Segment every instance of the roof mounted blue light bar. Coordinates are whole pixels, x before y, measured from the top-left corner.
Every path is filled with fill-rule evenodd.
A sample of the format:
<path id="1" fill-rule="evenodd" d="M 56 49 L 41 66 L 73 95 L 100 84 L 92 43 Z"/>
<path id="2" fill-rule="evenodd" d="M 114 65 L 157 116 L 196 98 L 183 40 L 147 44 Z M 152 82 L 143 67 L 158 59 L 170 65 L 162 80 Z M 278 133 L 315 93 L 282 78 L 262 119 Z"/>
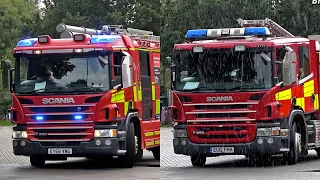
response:
<path id="1" fill-rule="evenodd" d="M 121 37 L 116 35 L 100 35 L 98 36 L 93 36 L 90 41 L 91 44 L 108 43 L 111 43 L 118 39 L 122 38 Z"/>
<path id="2" fill-rule="evenodd" d="M 271 34 L 268 28 L 266 27 L 248 27 L 246 28 L 237 28 L 217 29 L 204 29 L 190 30 L 187 32 L 185 37 L 189 39 L 196 38 L 210 38 L 228 36 L 252 36 L 265 35 L 269 35 Z"/>
<path id="3" fill-rule="evenodd" d="M 37 38 L 32 38 L 34 39 L 29 39 L 21 40 L 17 43 L 17 47 L 30 47 L 34 46 L 34 45 L 37 40 Z"/>

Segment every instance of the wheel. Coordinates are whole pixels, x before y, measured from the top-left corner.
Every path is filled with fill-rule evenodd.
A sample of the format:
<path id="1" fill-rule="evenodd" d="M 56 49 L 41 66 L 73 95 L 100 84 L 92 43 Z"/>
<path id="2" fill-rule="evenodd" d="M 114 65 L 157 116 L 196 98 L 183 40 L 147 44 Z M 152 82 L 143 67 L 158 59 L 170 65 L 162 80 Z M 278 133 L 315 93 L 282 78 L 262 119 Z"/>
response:
<path id="1" fill-rule="evenodd" d="M 30 158 L 30 162 L 32 166 L 37 167 L 43 167 L 45 164 L 45 159 L 41 157 L 37 156 L 31 156 Z"/>
<path id="2" fill-rule="evenodd" d="M 284 159 L 289 165 L 293 165 L 297 163 L 298 161 L 299 155 L 301 151 L 301 136 L 298 132 L 297 134 L 297 126 L 295 122 L 292 127 L 292 131 L 290 133 L 290 138 L 291 136 L 290 143 L 290 151 L 288 153 L 284 154 Z"/>
<path id="3" fill-rule="evenodd" d="M 156 147 L 155 147 L 151 149 L 152 152 L 154 157 L 156 160 L 160 160 L 160 146 Z"/>
<path id="4" fill-rule="evenodd" d="M 320 148 L 317 148 L 313 150 L 317 151 L 316 152 L 319 158 L 320 156 Z"/>
<path id="5" fill-rule="evenodd" d="M 141 161 L 143 157 L 143 150 L 139 149 L 139 151 L 138 149 L 135 155 L 135 161 Z"/>
<path id="6" fill-rule="evenodd" d="M 193 166 L 202 167 L 204 167 L 206 162 L 206 156 L 201 154 L 202 155 L 191 155 L 191 161 Z"/>
<path id="7" fill-rule="evenodd" d="M 125 155 L 120 156 L 118 157 L 120 164 L 121 167 L 126 168 L 132 168 L 134 164 L 135 158 L 136 147 L 135 138 L 135 132 L 134 125 L 131 121 L 130 123 L 127 131 L 126 142 L 126 151 Z"/>

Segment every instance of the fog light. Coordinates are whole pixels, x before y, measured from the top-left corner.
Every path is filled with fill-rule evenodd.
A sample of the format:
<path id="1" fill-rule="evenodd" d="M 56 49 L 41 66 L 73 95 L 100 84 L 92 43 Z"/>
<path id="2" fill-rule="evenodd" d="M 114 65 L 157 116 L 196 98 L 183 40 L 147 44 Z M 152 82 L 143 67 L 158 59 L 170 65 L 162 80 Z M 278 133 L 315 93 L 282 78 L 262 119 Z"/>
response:
<path id="1" fill-rule="evenodd" d="M 173 140 L 174 144 L 174 145 L 178 145 L 179 143 L 180 142 L 176 139 Z"/>
<path id="2" fill-rule="evenodd" d="M 25 146 L 26 144 L 26 142 L 25 141 L 21 141 L 20 144 L 21 146 Z"/>
<path id="3" fill-rule="evenodd" d="M 261 139 L 258 139 L 258 144 L 263 144 L 263 139 L 259 138 Z"/>
<path id="4" fill-rule="evenodd" d="M 18 144 L 18 142 L 17 141 L 13 141 L 13 146 L 17 146 Z"/>
<path id="5" fill-rule="evenodd" d="M 267 140 L 268 143 L 271 144 L 273 143 L 273 138 L 269 137 Z"/>
<path id="6" fill-rule="evenodd" d="M 105 144 L 107 145 L 111 145 L 111 140 L 105 140 Z"/>
<path id="7" fill-rule="evenodd" d="M 186 140 L 181 140 L 181 144 L 184 145 L 186 145 Z"/>
<path id="8" fill-rule="evenodd" d="M 97 146 L 101 145 L 101 141 L 100 140 L 96 140 L 95 143 Z"/>

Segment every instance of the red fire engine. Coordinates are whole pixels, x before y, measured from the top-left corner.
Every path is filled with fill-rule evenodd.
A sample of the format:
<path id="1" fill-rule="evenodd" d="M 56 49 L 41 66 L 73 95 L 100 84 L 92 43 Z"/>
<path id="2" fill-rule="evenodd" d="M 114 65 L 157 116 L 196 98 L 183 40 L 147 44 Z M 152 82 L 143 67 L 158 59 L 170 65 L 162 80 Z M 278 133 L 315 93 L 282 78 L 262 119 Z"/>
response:
<path id="1" fill-rule="evenodd" d="M 122 167 L 132 168 L 135 160 L 141 160 L 144 148 L 151 151 L 158 161 L 160 157 L 160 71 L 160 36 L 154 36 L 152 32 L 130 28 L 125 29 L 121 26 L 115 25 L 103 26 L 102 30 L 98 30 L 59 24 L 56 29 L 61 33 L 61 39 L 54 39 L 47 35 L 19 41 L 14 51 L 15 63 L 15 68 L 10 69 L 10 61 L 2 61 L 4 87 L 8 87 L 12 93 L 12 107 L 10 111 L 11 120 L 16 124 L 13 128 L 13 150 L 15 155 L 30 156 L 30 161 L 33 166 L 43 166 L 46 160 L 65 160 L 69 157 L 108 158 L 117 156 Z"/>
<path id="2" fill-rule="evenodd" d="M 258 156 L 264 158 L 277 154 L 283 154 L 285 162 L 289 164 L 296 164 L 299 156 L 307 155 L 309 150 L 313 149 L 320 153 L 319 101 L 318 97 L 319 85 L 319 55 L 317 51 L 319 45 L 318 41 L 300 37 L 295 37 L 276 23 L 270 19 L 260 20 L 246 20 L 238 19 L 241 28 L 211 29 L 205 29 L 189 30 L 186 35 L 188 42 L 174 45 L 174 63 L 171 63 L 171 57 L 167 58 L 172 70 L 172 77 L 173 87 L 171 113 L 174 124 L 174 135 L 173 144 L 175 153 L 191 156 L 191 161 L 194 166 L 205 166 L 206 158 L 222 155 L 245 155 L 250 158 Z"/>

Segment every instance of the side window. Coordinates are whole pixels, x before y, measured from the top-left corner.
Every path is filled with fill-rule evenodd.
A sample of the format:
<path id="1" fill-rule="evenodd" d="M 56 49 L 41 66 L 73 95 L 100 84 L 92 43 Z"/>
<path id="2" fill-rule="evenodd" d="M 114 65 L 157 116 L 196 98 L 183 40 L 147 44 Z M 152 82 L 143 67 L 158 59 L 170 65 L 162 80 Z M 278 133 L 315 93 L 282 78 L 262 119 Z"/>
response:
<path id="1" fill-rule="evenodd" d="M 300 46 L 299 49 L 299 66 L 300 64 L 299 73 L 299 79 L 301 79 L 309 75 L 310 73 L 310 69 L 309 52 L 309 48 L 306 46 Z"/>
<path id="2" fill-rule="evenodd" d="M 113 60 L 114 69 L 113 67 L 114 73 L 114 78 L 116 85 L 119 84 L 121 84 L 121 74 L 122 76 L 121 67 L 121 62 L 123 55 L 123 54 L 119 52 L 115 52 L 114 55 L 114 62 Z"/>
<path id="3" fill-rule="evenodd" d="M 285 51 L 281 48 L 277 48 L 276 53 L 276 61 L 281 61 L 282 63 L 285 53 Z M 282 64 L 276 64 L 277 68 L 277 72 L 278 82 L 282 82 L 283 80 L 283 73 L 282 68 L 283 70 Z"/>

